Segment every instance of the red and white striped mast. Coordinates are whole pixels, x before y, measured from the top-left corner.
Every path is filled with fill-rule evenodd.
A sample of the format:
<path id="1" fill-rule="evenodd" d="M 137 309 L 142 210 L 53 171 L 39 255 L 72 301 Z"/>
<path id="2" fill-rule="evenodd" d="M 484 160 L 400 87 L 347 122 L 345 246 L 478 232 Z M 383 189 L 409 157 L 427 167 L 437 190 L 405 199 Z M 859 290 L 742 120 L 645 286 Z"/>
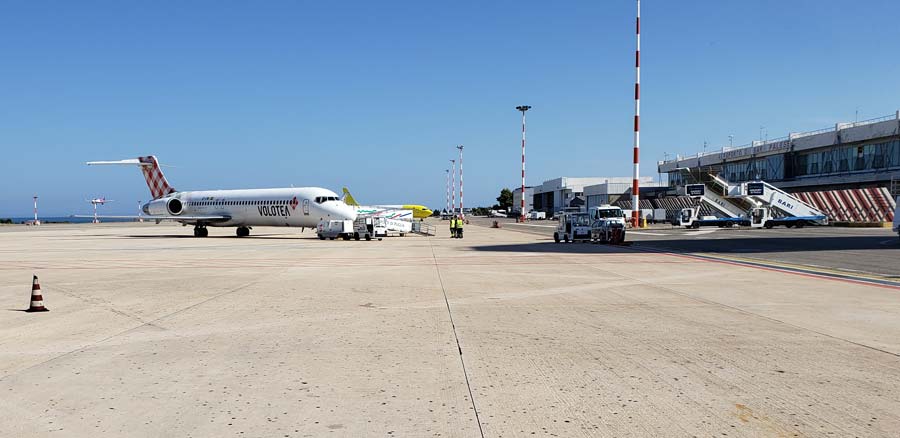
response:
<path id="1" fill-rule="evenodd" d="M 459 209 L 460 215 L 464 217 L 464 206 L 463 183 L 463 152 L 464 146 L 460 145 L 456 147 L 459 151 L 459 158 L 458 156 L 459 164 L 459 190 L 460 198 Z"/>
<path id="2" fill-rule="evenodd" d="M 38 219 L 38 215 L 37 204 L 38 196 L 34 194 L 33 198 L 34 206 L 33 214 L 34 212 L 34 220 L 33 224 L 36 225 L 40 225 L 40 223 Z"/>
<path id="3" fill-rule="evenodd" d="M 522 121 L 521 160 L 521 190 L 520 213 L 519 219 L 521 223 L 526 220 L 525 201 L 525 186 L 526 182 L 525 173 L 525 157 L 526 135 L 526 121 L 525 112 L 532 107 L 527 105 L 516 106 L 516 109 L 522 112 Z"/>
<path id="4" fill-rule="evenodd" d="M 451 159 L 451 194 L 452 192 L 451 199 L 451 215 L 455 215 L 456 201 L 456 186 L 455 181 L 456 169 L 455 165 L 456 161 L 455 159 Z"/>
<path id="5" fill-rule="evenodd" d="M 637 0 L 636 31 L 636 44 L 635 71 L 636 75 L 635 84 L 635 103 L 633 157 L 634 166 L 633 173 L 632 202 L 632 226 L 637 228 L 640 224 L 639 183 L 639 163 L 640 141 L 639 123 L 640 117 L 640 0 Z"/>

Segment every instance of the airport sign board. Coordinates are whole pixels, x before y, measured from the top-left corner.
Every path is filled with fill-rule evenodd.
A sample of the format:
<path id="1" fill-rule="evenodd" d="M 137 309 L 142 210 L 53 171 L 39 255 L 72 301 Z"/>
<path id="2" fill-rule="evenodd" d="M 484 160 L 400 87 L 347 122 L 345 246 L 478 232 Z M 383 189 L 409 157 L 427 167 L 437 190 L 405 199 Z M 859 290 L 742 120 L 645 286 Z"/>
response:
<path id="1" fill-rule="evenodd" d="M 747 183 L 747 196 L 764 196 L 764 183 Z"/>
<path id="2" fill-rule="evenodd" d="M 705 184 L 693 184 L 685 186 L 687 195 L 690 196 L 705 196 Z"/>

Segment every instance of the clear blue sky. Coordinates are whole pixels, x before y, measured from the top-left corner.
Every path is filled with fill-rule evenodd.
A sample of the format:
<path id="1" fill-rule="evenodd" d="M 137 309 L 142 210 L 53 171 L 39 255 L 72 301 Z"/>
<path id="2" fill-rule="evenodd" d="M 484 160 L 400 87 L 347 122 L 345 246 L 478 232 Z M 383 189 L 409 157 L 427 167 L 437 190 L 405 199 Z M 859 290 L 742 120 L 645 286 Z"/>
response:
<path id="1" fill-rule="evenodd" d="M 107 213 L 134 213 L 136 201 L 148 199 L 148 189 L 135 168 L 88 168 L 85 160 L 129 158 L 148 153 L 175 167 L 164 169 L 171 183 L 179 190 L 314 185 L 338 190 L 347 184 L 361 202 L 444 204 L 444 171 L 458 144 L 466 144 L 466 205 L 489 205 L 502 186 L 515 187 L 519 179 L 519 104 L 530 104 L 528 178 L 533 184 L 556 176 L 630 176 L 631 166 L 634 1 L 604 1 L 329 2 L 317 1 L 221 2 L 7 1 L 0 3 L 0 151 L 0 216 L 28 216 L 33 192 L 41 196 L 42 216 L 89 212 L 85 198 L 102 195 L 120 201 L 105 208 Z M 895 0 L 835 1 L 816 0 L 692 1 L 644 0 L 642 22 L 642 175 L 656 175 L 655 162 L 665 154 L 698 152 L 706 139 L 714 149 L 726 144 L 731 133 L 739 145 L 757 138 L 762 124 L 771 138 L 853 119 L 857 107 L 861 119 L 893 113 L 900 105 L 900 25 L 900 3 Z"/>

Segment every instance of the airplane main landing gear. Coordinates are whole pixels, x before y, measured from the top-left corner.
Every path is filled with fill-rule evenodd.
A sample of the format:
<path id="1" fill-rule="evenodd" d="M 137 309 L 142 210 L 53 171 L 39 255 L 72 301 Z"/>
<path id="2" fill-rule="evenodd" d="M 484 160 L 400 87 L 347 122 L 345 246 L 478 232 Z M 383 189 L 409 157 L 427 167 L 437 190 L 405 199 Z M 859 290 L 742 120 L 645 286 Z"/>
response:
<path id="1" fill-rule="evenodd" d="M 194 237 L 207 237 L 208 235 L 208 230 L 206 227 L 202 226 L 195 226 L 194 231 Z"/>
<path id="2" fill-rule="evenodd" d="M 238 227 L 236 230 L 236 235 L 239 237 L 245 237 L 249 236 L 250 232 L 250 228 L 242 226 L 243 227 Z"/>

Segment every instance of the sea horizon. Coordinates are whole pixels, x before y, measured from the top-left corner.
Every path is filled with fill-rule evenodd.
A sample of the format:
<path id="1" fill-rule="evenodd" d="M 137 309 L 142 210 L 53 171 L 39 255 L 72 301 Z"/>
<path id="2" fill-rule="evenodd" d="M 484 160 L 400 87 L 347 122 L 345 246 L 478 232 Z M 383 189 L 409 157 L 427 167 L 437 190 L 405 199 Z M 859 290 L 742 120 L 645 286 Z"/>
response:
<path id="1" fill-rule="evenodd" d="M 43 223 L 91 223 L 94 218 L 88 217 L 55 216 L 43 217 L 39 216 L 38 219 Z M 8 217 L 0 216 L 0 220 L 10 219 L 15 224 L 23 224 L 34 220 L 34 216 L 26 217 Z M 105 219 L 101 218 L 100 222 L 132 222 L 137 221 L 134 219 Z"/>

